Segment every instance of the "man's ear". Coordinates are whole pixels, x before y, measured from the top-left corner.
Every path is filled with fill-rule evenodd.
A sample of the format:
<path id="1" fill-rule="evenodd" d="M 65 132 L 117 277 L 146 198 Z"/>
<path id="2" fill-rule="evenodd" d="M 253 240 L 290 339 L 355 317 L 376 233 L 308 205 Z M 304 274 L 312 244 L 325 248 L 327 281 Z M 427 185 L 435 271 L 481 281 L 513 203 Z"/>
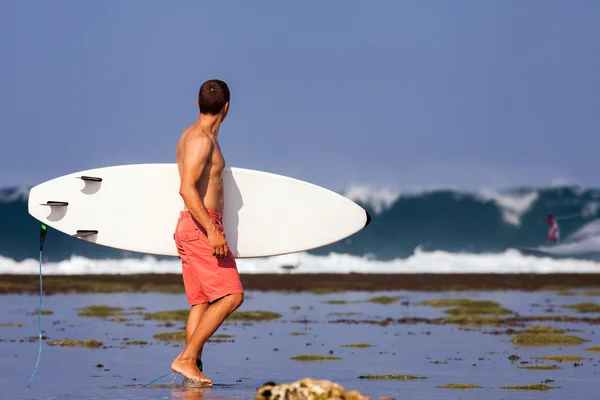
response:
<path id="1" fill-rule="evenodd" d="M 224 106 L 223 107 L 223 111 L 222 109 L 223 115 L 222 119 L 224 120 L 228 113 L 229 109 L 229 102 L 226 102 Z"/>

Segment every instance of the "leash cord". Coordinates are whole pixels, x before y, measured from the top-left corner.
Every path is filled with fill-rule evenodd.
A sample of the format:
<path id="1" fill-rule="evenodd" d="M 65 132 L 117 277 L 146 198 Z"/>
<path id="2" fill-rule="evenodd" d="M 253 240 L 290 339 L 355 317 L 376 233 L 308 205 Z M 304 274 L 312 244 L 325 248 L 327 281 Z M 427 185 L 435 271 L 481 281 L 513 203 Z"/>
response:
<path id="1" fill-rule="evenodd" d="M 176 374 L 171 372 L 171 373 L 166 374 L 159 377 L 155 379 L 149 383 L 143 386 L 146 387 L 159 380 L 170 375 L 176 375 Z"/>
<path id="2" fill-rule="evenodd" d="M 38 322 L 39 344 L 39 348 L 37 361 L 32 375 L 29 382 L 28 387 L 30 387 L 38 368 L 40 360 L 42 348 L 42 338 L 41 321 L 42 299 L 42 251 L 40 251 L 40 303 L 38 313 Z"/>
<path id="3" fill-rule="evenodd" d="M 33 372 L 28 385 L 29 389 L 33 380 L 38 368 L 41 356 L 42 346 L 42 340 L 41 317 L 43 299 L 42 280 L 42 253 L 43 247 L 45 240 L 47 228 L 45 224 L 41 224 L 40 237 L 39 271 L 40 287 L 40 293 L 38 315 L 38 325 L 39 343 L 39 347 L 37 361 Z"/>
<path id="4" fill-rule="evenodd" d="M 35 367 L 29 382 L 28 387 L 29 389 L 31 386 L 31 384 L 36 374 L 38 369 L 41 356 L 42 346 L 41 314 L 42 310 L 43 301 L 42 276 L 43 278 L 42 269 L 42 265 L 43 247 L 45 240 L 47 228 L 45 224 L 42 224 L 40 234 L 40 243 L 39 266 L 40 292 L 38 315 L 38 324 L 39 346 L 38 355 Z M 171 372 L 155 379 L 149 383 L 144 386 L 146 387 L 159 380 L 167 376 L 176 374 Z"/>

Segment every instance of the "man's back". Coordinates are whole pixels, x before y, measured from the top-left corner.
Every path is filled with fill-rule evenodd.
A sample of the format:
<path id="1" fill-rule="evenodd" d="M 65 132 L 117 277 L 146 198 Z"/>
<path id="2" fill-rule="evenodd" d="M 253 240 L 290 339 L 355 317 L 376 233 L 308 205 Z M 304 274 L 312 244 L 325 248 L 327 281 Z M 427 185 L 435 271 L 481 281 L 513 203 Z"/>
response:
<path id="1" fill-rule="evenodd" d="M 220 149 L 218 141 L 216 137 L 208 133 L 203 132 L 203 128 L 196 123 L 186 129 L 182 134 L 179 140 L 176 151 L 176 159 L 178 166 L 180 178 L 183 176 L 183 168 L 186 163 L 194 163 L 194 167 L 202 169 L 200 177 L 196 183 L 196 188 L 206 208 L 212 210 L 222 213 L 224 203 L 222 173 L 225 167 L 225 161 Z M 200 154 L 206 154 L 208 157 L 200 159 Z"/>

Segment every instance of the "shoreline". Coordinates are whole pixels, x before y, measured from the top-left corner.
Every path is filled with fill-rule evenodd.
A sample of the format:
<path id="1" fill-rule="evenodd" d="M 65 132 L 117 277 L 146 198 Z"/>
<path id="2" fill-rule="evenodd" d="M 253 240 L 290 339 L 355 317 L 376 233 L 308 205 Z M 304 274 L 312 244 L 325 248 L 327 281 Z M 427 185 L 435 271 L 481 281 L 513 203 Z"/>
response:
<path id="1" fill-rule="evenodd" d="M 535 291 L 541 290 L 582 289 L 600 288 L 600 274 L 583 273 L 563 274 L 449 274 L 418 273 L 412 274 L 368 274 L 358 273 L 336 274 L 241 274 L 242 283 L 246 291 L 279 292 L 303 292 L 326 293 L 346 291 L 361 291 L 365 292 L 402 290 L 413 291 L 458 291 L 479 290 L 483 291 L 504 290 Z M 182 278 L 180 274 L 136 274 L 126 275 L 104 274 L 102 275 L 53 275 L 43 276 L 43 292 L 48 295 L 62 293 L 107 293 L 140 292 L 184 293 Z M 0 294 L 10 294 L 39 293 L 39 275 L 30 275 L 2 274 L 0 278 Z"/>

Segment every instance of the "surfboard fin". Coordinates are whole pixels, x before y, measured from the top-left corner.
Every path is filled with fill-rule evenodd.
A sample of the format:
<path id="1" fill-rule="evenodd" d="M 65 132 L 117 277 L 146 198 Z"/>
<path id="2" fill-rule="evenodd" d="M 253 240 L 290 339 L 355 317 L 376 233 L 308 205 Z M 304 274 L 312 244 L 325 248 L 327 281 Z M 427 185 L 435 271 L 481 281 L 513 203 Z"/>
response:
<path id="1" fill-rule="evenodd" d="M 100 182 L 102 182 L 102 178 L 98 177 L 82 176 L 78 178 L 81 179 L 85 181 Z"/>
<path id="2" fill-rule="evenodd" d="M 68 206 L 68 202 L 58 201 L 48 201 L 44 204 L 40 204 L 40 205 L 45 206 Z"/>
<path id="3" fill-rule="evenodd" d="M 365 210 L 366 215 L 367 219 L 364 227 L 368 226 L 369 225 L 371 221 L 371 217 L 369 213 Z"/>
<path id="4" fill-rule="evenodd" d="M 70 236 L 73 237 L 80 238 L 94 235 L 98 233 L 98 230 L 77 230 L 77 233 Z"/>

